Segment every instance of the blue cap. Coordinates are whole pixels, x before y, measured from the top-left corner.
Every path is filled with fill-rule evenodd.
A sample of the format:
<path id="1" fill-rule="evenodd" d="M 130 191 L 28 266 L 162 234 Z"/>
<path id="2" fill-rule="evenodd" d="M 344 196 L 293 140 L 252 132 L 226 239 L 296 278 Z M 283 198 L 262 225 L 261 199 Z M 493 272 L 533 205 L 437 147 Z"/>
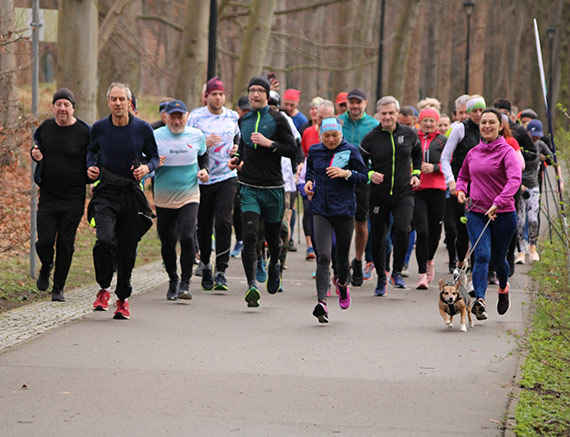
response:
<path id="1" fill-rule="evenodd" d="M 542 137 L 544 136 L 543 131 L 543 126 L 540 120 L 535 119 L 530 121 L 527 125 L 527 129 L 531 136 L 536 137 Z"/>
<path id="2" fill-rule="evenodd" d="M 180 100 L 175 100 L 168 102 L 168 103 L 165 109 L 165 113 L 171 114 L 175 112 L 185 113 L 189 111 L 188 110 L 185 104 Z"/>
<path id="3" fill-rule="evenodd" d="M 330 117 L 332 118 L 326 118 L 322 120 L 320 129 L 321 133 L 333 130 L 341 131 L 342 133 L 342 126 L 338 119 L 334 117 Z"/>

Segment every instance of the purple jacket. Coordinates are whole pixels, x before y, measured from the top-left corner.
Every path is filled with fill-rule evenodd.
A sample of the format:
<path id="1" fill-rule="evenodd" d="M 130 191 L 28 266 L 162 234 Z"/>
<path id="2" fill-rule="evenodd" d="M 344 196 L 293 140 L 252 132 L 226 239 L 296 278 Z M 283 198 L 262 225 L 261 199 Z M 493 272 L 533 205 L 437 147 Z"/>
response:
<path id="1" fill-rule="evenodd" d="M 479 144 L 468 152 L 458 176 L 456 189 L 467 193 L 468 182 L 471 182 L 469 196 L 473 203 L 472 211 L 485 213 L 492 205 L 498 206 L 497 213 L 503 213 L 515 211 L 514 196 L 520 187 L 522 178 L 522 169 L 514 150 L 501 135 L 495 140 L 487 144 L 483 139 Z"/>

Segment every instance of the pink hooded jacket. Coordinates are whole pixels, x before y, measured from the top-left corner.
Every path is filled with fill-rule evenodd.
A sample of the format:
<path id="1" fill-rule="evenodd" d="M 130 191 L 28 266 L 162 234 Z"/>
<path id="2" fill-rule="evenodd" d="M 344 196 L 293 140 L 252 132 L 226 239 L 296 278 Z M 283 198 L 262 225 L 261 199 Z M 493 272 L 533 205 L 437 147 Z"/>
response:
<path id="1" fill-rule="evenodd" d="M 472 211 L 484 213 L 493 205 L 498 206 L 497 213 L 503 213 L 515 211 L 515 205 L 514 196 L 520 187 L 522 178 L 522 168 L 513 148 L 505 141 L 504 137 L 500 136 L 496 140 L 487 143 L 482 139 L 478 145 L 469 151 L 460 170 L 456 187 L 457 191 L 468 193 L 467 189 L 469 182 L 471 183 L 468 197 L 472 200 Z"/>

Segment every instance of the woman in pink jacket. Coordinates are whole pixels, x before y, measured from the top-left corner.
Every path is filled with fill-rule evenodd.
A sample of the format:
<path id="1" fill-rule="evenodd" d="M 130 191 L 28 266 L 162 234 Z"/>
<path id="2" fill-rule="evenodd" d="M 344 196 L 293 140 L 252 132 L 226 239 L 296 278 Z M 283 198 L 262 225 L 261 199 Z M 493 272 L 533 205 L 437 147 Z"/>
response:
<path id="1" fill-rule="evenodd" d="M 471 310 L 478 320 L 487 320 L 485 298 L 489 260 L 492 260 L 499 282 L 497 310 L 500 315 L 505 314 L 509 307 L 509 286 L 508 281 L 509 267 L 506 256 L 510 242 L 516 230 L 517 220 L 514 197 L 521 183 L 521 166 L 514 150 L 505 140 L 502 134 L 502 124 L 501 115 L 496 109 L 486 109 L 482 114 L 479 126 L 481 135 L 481 142 L 468 153 L 459 174 L 457 184 L 458 203 L 466 203 L 467 228 L 472 246 L 479 240 L 474 250 L 474 263 L 472 271 L 472 278 L 476 300 Z"/>

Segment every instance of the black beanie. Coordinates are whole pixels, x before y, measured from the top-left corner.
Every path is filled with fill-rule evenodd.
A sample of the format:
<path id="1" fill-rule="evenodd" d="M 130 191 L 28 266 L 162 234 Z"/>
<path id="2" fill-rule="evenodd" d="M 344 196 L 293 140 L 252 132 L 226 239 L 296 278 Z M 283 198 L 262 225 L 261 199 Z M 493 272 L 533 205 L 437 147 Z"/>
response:
<path id="1" fill-rule="evenodd" d="M 251 79 L 249 83 L 248 88 L 248 90 L 251 86 L 256 85 L 262 86 L 265 90 L 267 95 L 267 98 L 269 98 L 270 85 L 269 80 L 265 77 L 267 76 L 259 75 L 261 76 L 256 76 Z"/>
<path id="2" fill-rule="evenodd" d="M 52 104 L 55 104 L 56 101 L 60 99 L 66 99 L 70 101 L 72 104 L 74 108 L 75 104 L 75 98 L 73 92 L 66 88 L 61 88 L 54 93 L 53 98 Z"/>

